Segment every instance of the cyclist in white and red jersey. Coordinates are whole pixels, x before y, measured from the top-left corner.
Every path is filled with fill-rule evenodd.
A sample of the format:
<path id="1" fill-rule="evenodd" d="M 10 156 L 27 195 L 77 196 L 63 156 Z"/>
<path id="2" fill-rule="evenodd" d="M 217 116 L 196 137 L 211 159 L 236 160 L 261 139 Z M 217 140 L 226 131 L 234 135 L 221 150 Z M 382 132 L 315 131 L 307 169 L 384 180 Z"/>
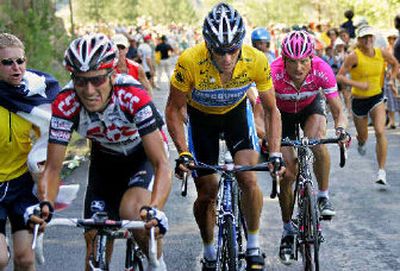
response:
<path id="1" fill-rule="evenodd" d="M 323 138 L 326 134 L 326 122 L 325 101 L 320 93 L 322 89 L 333 116 L 337 136 L 343 136 L 344 141 L 348 140 L 347 134 L 344 130 L 347 124 L 347 119 L 343 112 L 341 101 L 338 94 L 335 76 L 329 65 L 320 58 L 314 55 L 314 38 L 305 31 L 292 31 L 282 40 L 282 56 L 271 64 L 271 72 L 276 94 L 277 105 L 282 115 L 282 138 L 288 137 L 292 139 L 296 138 L 296 127 L 298 122 L 307 138 Z M 289 264 L 294 257 L 293 244 L 295 228 L 291 221 L 293 196 L 293 185 L 296 175 L 296 159 L 294 149 L 290 147 L 281 147 L 284 160 L 287 164 L 287 170 L 281 181 L 280 203 L 282 212 L 283 228 L 283 233 L 279 255 L 284 264 Z M 336 215 L 328 196 L 330 161 L 329 153 L 325 145 L 320 145 L 312 148 L 315 158 L 314 171 L 319 185 L 318 202 L 321 214 L 327 218 Z"/>
<path id="2" fill-rule="evenodd" d="M 41 200 L 42 218 L 49 221 L 59 186 L 59 175 L 67 146 L 71 138 L 72 132 L 76 131 L 92 141 L 88 186 L 86 191 L 84 217 L 89 218 L 95 213 L 101 211 L 106 212 L 111 219 L 137 219 L 144 218 L 149 210 L 155 210 L 155 219 L 148 224 L 156 225 L 161 235 L 165 234 L 168 228 L 168 220 L 162 210 L 169 194 L 171 186 L 171 177 L 163 135 L 160 131 L 160 124 L 159 116 L 147 92 L 138 85 L 132 77 L 114 73 L 113 69 L 118 61 L 118 48 L 105 35 L 96 34 L 82 37 L 73 41 L 65 53 L 64 64 L 71 73 L 71 80 L 58 95 L 52 106 L 52 115 L 49 136 L 48 157 L 44 172 L 39 182 L 39 196 Z M 134 236 L 145 252 L 147 235 L 138 230 Z M 88 256 L 92 249 L 92 242 L 95 232 L 87 231 L 85 235 Z M 165 264 L 160 256 L 161 268 L 148 270 L 165 270 Z M 86 261 L 86 270 L 89 270 L 88 261 Z"/>

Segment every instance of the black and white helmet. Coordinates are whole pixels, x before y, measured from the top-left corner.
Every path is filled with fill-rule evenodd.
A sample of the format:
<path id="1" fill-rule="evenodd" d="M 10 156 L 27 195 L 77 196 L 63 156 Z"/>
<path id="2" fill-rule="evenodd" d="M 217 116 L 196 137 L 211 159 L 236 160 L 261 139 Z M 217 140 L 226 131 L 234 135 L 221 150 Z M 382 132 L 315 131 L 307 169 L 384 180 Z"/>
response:
<path id="1" fill-rule="evenodd" d="M 118 60 L 118 48 L 108 37 L 103 34 L 90 34 L 73 40 L 65 52 L 64 59 L 64 67 L 71 72 L 75 73 L 114 68 L 117 64 Z"/>
<path id="2" fill-rule="evenodd" d="M 225 3 L 219 3 L 211 10 L 207 16 L 204 21 L 203 28 L 203 36 L 209 49 L 218 50 L 218 51 L 227 52 L 240 48 L 242 44 L 243 40 L 245 36 L 245 28 L 243 20 L 241 16 L 236 9 L 229 5 Z"/>

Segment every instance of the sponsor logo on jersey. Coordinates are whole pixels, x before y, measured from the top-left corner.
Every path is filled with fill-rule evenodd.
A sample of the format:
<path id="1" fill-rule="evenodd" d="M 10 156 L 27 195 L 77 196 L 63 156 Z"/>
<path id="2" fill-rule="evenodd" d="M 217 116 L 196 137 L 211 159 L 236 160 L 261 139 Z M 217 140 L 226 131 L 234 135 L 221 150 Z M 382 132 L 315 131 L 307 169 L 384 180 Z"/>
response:
<path id="1" fill-rule="evenodd" d="M 70 131 L 72 127 L 73 123 L 73 122 L 63 119 L 56 117 L 52 117 L 51 122 L 51 128 L 58 130 Z"/>
<path id="2" fill-rule="evenodd" d="M 152 108 L 148 105 L 138 111 L 135 116 L 136 122 L 139 123 L 148 119 L 152 117 L 153 117 L 153 112 Z"/>

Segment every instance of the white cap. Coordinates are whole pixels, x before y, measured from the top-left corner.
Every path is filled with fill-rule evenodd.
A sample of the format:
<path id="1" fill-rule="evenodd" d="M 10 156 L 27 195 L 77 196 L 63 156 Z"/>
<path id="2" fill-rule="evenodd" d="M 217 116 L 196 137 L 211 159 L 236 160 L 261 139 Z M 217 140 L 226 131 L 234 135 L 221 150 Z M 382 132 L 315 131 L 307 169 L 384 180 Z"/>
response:
<path id="1" fill-rule="evenodd" d="M 335 48 L 340 45 L 345 45 L 344 41 L 340 38 L 337 38 L 334 43 L 334 46 Z"/>
<path id="2" fill-rule="evenodd" d="M 365 25 L 357 29 L 356 34 L 357 38 L 361 38 L 365 36 L 370 35 L 375 36 L 375 32 L 373 28 L 371 26 Z"/>
<path id="3" fill-rule="evenodd" d="M 126 36 L 122 34 L 116 34 L 112 39 L 112 40 L 116 46 L 121 45 L 127 48 L 129 47 L 129 42 Z"/>

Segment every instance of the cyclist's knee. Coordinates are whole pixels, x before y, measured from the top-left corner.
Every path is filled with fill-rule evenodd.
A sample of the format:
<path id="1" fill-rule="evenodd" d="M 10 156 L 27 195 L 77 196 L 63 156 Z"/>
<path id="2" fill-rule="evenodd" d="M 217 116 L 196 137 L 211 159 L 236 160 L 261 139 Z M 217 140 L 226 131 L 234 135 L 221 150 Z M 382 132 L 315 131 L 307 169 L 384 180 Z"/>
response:
<path id="1" fill-rule="evenodd" d="M 14 266 L 15 270 L 34 270 L 34 256 L 33 251 L 29 248 L 24 249 L 26 250 L 19 251 L 15 251 L 14 258 Z"/>

